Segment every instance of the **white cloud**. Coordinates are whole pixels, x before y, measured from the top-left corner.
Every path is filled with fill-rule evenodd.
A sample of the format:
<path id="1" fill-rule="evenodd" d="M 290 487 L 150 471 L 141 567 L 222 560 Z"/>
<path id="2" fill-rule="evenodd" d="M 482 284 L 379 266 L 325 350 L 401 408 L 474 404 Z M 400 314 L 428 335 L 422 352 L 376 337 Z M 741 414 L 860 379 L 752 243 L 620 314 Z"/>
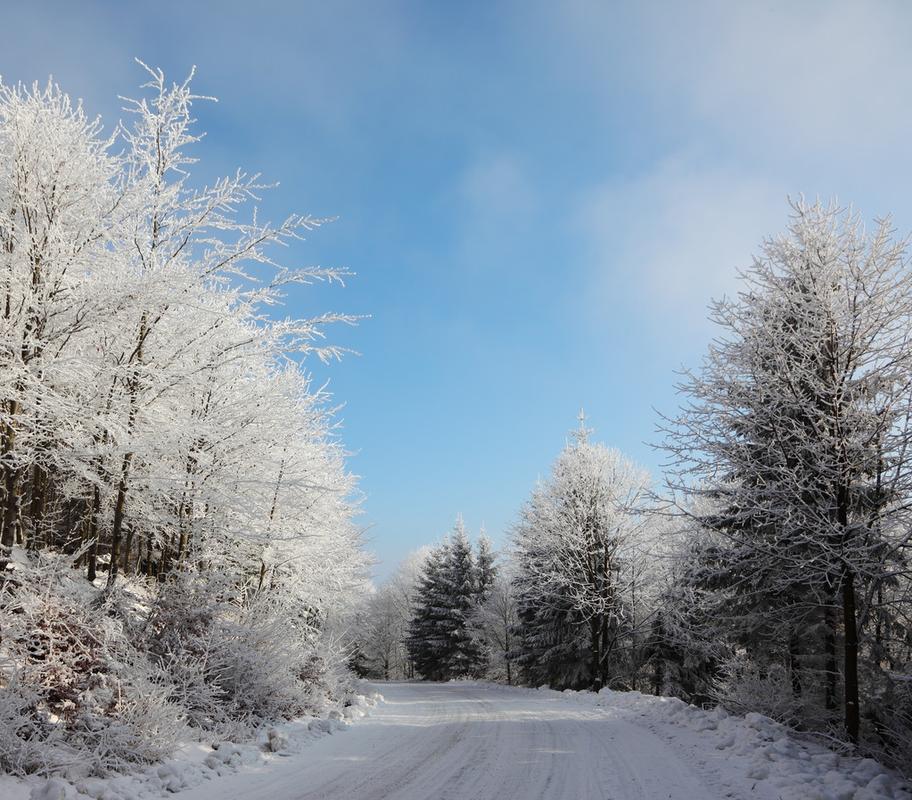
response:
<path id="1" fill-rule="evenodd" d="M 645 104 L 655 104 L 675 120 L 664 132 L 671 136 L 712 138 L 721 146 L 778 164 L 786 157 L 857 165 L 859 161 L 903 156 L 912 118 L 912 49 L 908 45 L 912 8 L 909 4 L 882 2 L 735 3 L 717 0 L 700 2 L 639 4 L 629 14 L 595 0 L 572 0 L 550 24 L 559 28 L 568 63 L 586 60 L 593 88 L 609 99 L 619 86 L 637 92 Z"/>
<path id="2" fill-rule="evenodd" d="M 669 70 L 669 76 L 683 90 L 688 90 L 698 111 L 734 136 L 743 134 L 767 145 L 770 136 L 781 146 L 797 151 L 842 151 L 849 158 L 857 158 L 860 149 L 876 156 L 881 148 L 895 146 L 907 138 L 912 115 L 912 51 L 907 44 L 911 18 L 907 8 L 885 3 L 851 3 L 815 4 L 728 4 L 725 13 L 713 16 L 707 28 L 713 45 L 690 52 L 694 71 Z M 683 47 L 678 55 L 689 55 Z"/>
<path id="3" fill-rule="evenodd" d="M 708 301 L 736 288 L 738 269 L 749 265 L 763 238 L 785 227 L 788 209 L 785 191 L 767 179 L 731 168 L 702 166 L 682 157 L 664 161 L 640 176 L 605 183 L 587 195 L 580 206 L 577 221 L 585 237 L 591 287 L 586 296 L 594 312 L 604 314 L 607 308 L 635 303 L 648 315 L 665 319 L 659 330 L 667 333 L 669 326 L 691 325 L 703 319 Z"/>

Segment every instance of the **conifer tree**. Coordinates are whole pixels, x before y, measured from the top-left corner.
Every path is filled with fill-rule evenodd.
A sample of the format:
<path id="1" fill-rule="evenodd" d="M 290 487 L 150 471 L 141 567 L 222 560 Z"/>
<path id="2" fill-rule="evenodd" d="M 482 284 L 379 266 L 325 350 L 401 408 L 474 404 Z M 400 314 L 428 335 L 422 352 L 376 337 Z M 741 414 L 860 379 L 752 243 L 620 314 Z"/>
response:
<path id="1" fill-rule="evenodd" d="M 482 650 L 476 638 L 473 621 L 479 598 L 478 574 L 472 549 L 461 517 L 459 517 L 451 537 L 450 556 L 448 575 L 450 594 L 451 649 L 448 661 L 450 677 L 476 675 L 481 671 L 483 659 Z"/>
<path id="2" fill-rule="evenodd" d="M 582 413 L 580 426 L 555 463 L 550 476 L 535 489 L 514 530 L 514 542 L 518 556 L 518 572 L 515 580 L 520 598 L 519 618 L 533 627 L 520 639 L 553 654 L 573 645 L 579 637 L 571 628 L 584 626 L 589 643 L 592 685 L 597 689 L 606 684 L 622 642 L 636 623 L 631 612 L 630 594 L 639 570 L 631 569 L 637 556 L 636 540 L 643 532 L 643 500 L 649 484 L 649 476 L 618 451 L 589 441 Z"/>
<path id="3" fill-rule="evenodd" d="M 408 650 L 417 670 L 427 679 L 438 680 L 479 675 L 483 670 L 485 659 L 475 628 L 475 617 L 478 604 L 478 584 L 476 563 L 463 521 L 459 516 L 449 537 L 430 554 L 417 587 L 415 604 L 407 641 Z"/>
<path id="4" fill-rule="evenodd" d="M 486 602 L 494 586 L 498 572 L 495 562 L 496 558 L 491 541 L 482 527 L 477 544 L 477 553 L 475 562 L 476 568 L 476 584 L 477 604 L 482 605 Z"/>
<path id="5" fill-rule="evenodd" d="M 407 649 L 411 660 L 419 674 L 428 680 L 443 680 L 448 677 L 446 664 L 449 652 L 450 630 L 449 603 L 445 594 L 446 582 L 445 575 L 449 560 L 449 542 L 445 541 L 429 553 L 416 588 L 414 608 L 406 642 Z"/>

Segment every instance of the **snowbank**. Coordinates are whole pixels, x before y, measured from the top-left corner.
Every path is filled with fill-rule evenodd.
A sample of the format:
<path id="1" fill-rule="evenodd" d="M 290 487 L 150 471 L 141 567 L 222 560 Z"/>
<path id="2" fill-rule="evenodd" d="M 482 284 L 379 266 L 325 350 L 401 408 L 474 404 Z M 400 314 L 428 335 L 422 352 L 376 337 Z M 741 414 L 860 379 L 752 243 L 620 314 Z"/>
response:
<path id="1" fill-rule="evenodd" d="M 219 741 L 209 745 L 186 743 L 176 757 L 129 775 L 71 780 L 56 777 L 45 779 L 34 776 L 19 778 L 0 775 L 0 797 L 4 800 L 148 800 L 196 786 L 206 781 L 253 767 L 266 766 L 271 761 L 301 752 L 306 746 L 318 738 L 348 729 L 351 722 L 367 716 L 372 708 L 383 700 L 382 695 L 362 685 L 360 692 L 348 698 L 342 708 L 329 711 L 326 718 L 306 717 L 262 729 L 254 742 Z"/>
<path id="2" fill-rule="evenodd" d="M 678 699 L 604 689 L 597 694 L 568 690 L 554 694 L 612 713 L 620 713 L 646 727 L 673 745 L 686 749 L 688 740 L 699 739 L 703 750 L 710 743 L 724 760 L 725 767 L 756 783 L 756 788 L 775 798 L 783 800 L 911 800 L 912 788 L 901 776 L 871 759 L 837 753 L 816 742 L 799 739 L 783 725 L 759 713 L 749 713 L 743 717 L 730 714 L 722 708 L 703 710 Z M 693 736 L 682 736 L 682 728 Z"/>

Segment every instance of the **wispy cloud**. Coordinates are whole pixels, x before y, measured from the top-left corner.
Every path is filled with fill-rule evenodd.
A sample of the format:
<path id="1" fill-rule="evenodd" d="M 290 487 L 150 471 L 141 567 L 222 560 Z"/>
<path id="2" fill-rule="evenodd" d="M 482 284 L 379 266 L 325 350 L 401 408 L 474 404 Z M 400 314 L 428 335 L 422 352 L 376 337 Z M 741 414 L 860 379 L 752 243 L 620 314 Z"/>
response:
<path id="1" fill-rule="evenodd" d="M 665 131 L 686 138 L 698 124 L 723 147 L 764 158 L 842 156 L 856 162 L 861 158 L 881 158 L 906 139 L 912 118 L 912 49 L 908 45 L 908 33 L 912 26 L 912 5 L 890 2 L 729 3 L 719 0 L 691 3 L 643 3 L 626 14 L 593 0 L 573 0 L 553 23 L 561 26 L 563 47 L 569 62 L 585 57 L 591 82 L 616 92 L 619 85 L 643 94 L 645 101 L 659 104 L 667 124 L 670 115 L 677 115 L 676 125 Z"/>
<path id="2" fill-rule="evenodd" d="M 762 238 L 782 226 L 788 209 L 784 190 L 768 179 L 734 168 L 704 166 L 680 157 L 659 162 L 654 168 L 636 177 L 607 181 L 586 195 L 578 208 L 578 224 L 585 237 L 590 289 L 585 296 L 590 308 L 603 315 L 608 309 L 629 308 L 631 303 L 659 323 L 659 330 L 679 329 L 703 319 L 708 299 L 734 289 L 737 269 L 748 265 Z"/>

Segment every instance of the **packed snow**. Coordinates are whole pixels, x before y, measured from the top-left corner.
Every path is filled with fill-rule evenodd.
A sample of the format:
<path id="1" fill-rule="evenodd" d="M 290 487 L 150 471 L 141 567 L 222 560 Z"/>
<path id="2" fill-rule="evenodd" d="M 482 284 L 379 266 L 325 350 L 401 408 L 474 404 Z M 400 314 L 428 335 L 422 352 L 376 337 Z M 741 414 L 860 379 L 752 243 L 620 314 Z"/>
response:
<path id="1" fill-rule="evenodd" d="M 0 794 L 8 800 L 141 800 L 179 791 L 182 800 L 304 800 L 480 800 L 491 797 L 500 800 L 582 800 L 586 798 L 698 800 L 753 798 L 760 800 L 910 800 L 912 793 L 903 779 L 872 760 L 841 755 L 811 741 L 800 741 L 772 719 L 753 713 L 740 718 L 718 709 L 706 712 L 675 699 L 605 690 L 599 693 L 526 689 L 472 681 L 445 683 L 391 683 L 378 686 L 386 700 L 368 715 L 379 694 L 360 695 L 334 719 L 302 720 L 264 732 L 256 746 L 222 742 L 215 748 L 192 748 L 171 761 L 135 776 L 71 782 L 35 779 L 0 782 Z"/>

